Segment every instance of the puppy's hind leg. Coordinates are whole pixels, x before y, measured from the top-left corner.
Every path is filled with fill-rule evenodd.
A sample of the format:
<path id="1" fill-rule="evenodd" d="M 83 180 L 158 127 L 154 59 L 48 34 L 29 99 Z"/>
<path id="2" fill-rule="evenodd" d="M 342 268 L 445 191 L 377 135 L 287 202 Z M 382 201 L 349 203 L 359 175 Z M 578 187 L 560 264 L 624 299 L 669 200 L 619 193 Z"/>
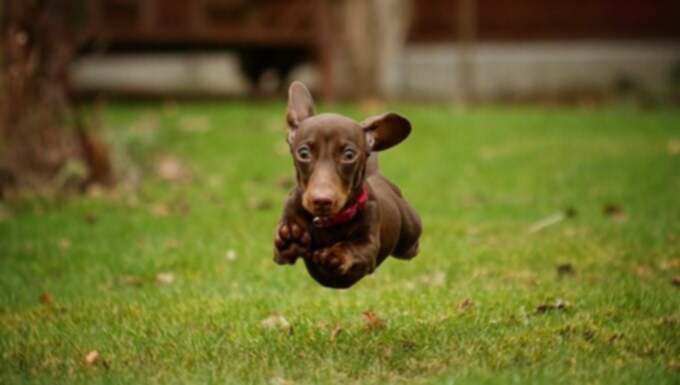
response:
<path id="1" fill-rule="evenodd" d="M 399 205 L 402 219 L 402 223 L 399 242 L 393 253 L 393 256 L 399 259 L 412 259 L 419 253 L 419 238 L 422 232 L 422 225 L 420 217 L 412 207 L 406 201 L 402 199 Z"/>

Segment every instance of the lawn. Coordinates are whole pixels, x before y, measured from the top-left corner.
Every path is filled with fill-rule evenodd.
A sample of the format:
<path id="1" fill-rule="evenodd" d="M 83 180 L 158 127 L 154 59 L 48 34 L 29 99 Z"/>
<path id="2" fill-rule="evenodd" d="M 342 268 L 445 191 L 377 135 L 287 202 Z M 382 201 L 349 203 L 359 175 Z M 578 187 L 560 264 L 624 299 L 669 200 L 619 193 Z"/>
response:
<path id="1" fill-rule="evenodd" d="M 84 197 L 36 198 L 0 205 L 0 383 L 85 384 L 109 383 L 334 384 L 493 384 L 524 383 L 567 384 L 680 384 L 680 283 L 672 283 L 680 273 L 680 112 L 672 109 L 644 110 L 623 106 L 591 108 L 485 107 L 462 110 L 445 106 L 389 105 L 412 120 L 414 131 L 405 143 L 381 155 L 382 172 L 399 185 L 423 217 L 424 227 L 420 256 L 411 261 L 390 260 L 350 290 L 338 291 L 319 287 L 300 264 L 285 268 L 272 263 L 272 235 L 294 171 L 284 143 L 283 104 L 250 104 L 241 102 L 179 104 L 108 105 L 102 108 L 103 134 L 113 146 L 121 182 L 116 192 L 92 191 Z M 334 107 L 356 118 L 366 115 L 352 106 Z"/>

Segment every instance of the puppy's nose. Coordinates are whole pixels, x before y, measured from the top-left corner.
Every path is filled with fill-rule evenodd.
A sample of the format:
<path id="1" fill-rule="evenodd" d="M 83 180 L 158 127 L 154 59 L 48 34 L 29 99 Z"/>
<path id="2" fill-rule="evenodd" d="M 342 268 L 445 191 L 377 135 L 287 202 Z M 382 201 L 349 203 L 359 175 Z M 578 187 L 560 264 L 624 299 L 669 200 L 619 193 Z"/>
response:
<path id="1" fill-rule="evenodd" d="M 333 197 L 329 194 L 320 194 L 316 195 L 312 198 L 312 202 L 316 209 L 325 210 L 329 209 L 333 206 L 334 202 L 334 201 Z"/>

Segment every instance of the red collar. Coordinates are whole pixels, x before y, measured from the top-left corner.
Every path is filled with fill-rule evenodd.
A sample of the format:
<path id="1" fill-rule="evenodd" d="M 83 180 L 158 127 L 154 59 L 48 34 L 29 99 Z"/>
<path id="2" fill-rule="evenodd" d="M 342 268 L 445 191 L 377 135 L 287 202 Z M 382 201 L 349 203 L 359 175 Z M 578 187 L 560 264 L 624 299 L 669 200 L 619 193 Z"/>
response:
<path id="1" fill-rule="evenodd" d="M 330 227 L 348 222 L 355 217 L 357 213 L 363 210 L 368 200 L 369 193 L 365 185 L 355 202 L 347 204 L 344 209 L 343 209 L 335 215 L 331 217 L 313 217 L 313 225 L 320 228 Z"/>

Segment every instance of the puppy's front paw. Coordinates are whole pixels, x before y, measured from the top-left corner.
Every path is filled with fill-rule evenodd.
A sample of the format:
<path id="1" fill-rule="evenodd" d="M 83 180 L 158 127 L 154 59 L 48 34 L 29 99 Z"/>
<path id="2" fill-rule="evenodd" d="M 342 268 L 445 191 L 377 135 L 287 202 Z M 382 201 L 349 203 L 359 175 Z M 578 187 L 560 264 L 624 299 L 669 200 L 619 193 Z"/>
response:
<path id="1" fill-rule="evenodd" d="M 274 261 L 279 264 L 294 264 L 298 257 L 303 257 L 309 252 L 309 248 L 311 241 L 311 237 L 308 231 L 301 226 L 293 222 L 283 221 L 279 226 L 276 233 L 274 243 Z"/>
<path id="2" fill-rule="evenodd" d="M 316 250 L 312 255 L 311 258 L 314 263 L 319 266 L 328 273 L 342 275 L 347 273 L 354 264 L 354 260 L 349 250 L 341 244 L 336 244 L 328 248 Z"/>

